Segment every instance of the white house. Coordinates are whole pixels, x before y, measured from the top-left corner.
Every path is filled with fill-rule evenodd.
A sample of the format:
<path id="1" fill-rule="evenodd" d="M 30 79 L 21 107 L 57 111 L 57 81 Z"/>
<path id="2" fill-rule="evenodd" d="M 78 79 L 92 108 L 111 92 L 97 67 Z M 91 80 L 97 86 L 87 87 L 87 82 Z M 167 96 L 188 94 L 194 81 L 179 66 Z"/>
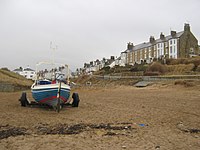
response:
<path id="1" fill-rule="evenodd" d="M 18 68 L 12 71 L 19 74 L 27 78 L 27 79 L 31 79 L 34 80 L 36 76 L 36 72 L 32 69 L 29 67 L 28 67 L 24 69 L 22 67 Z"/>
<path id="2" fill-rule="evenodd" d="M 126 52 L 121 52 L 120 57 L 116 58 L 115 61 L 114 61 L 108 66 L 112 68 L 117 65 L 118 66 L 125 66 L 127 63 L 127 52 L 125 51 Z"/>
<path id="3" fill-rule="evenodd" d="M 116 60 L 112 62 L 109 66 L 111 68 L 113 68 L 116 64 L 117 66 L 116 62 L 117 64 L 117 58 Z"/>
<path id="4" fill-rule="evenodd" d="M 13 72 L 14 72 L 21 75 L 23 74 L 23 68 L 21 67 L 18 68 L 13 70 Z"/>
<path id="5" fill-rule="evenodd" d="M 119 64 L 119 66 L 125 66 L 127 63 L 127 52 L 125 51 L 126 52 L 121 52 L 120 59 L 121 57 Z"/>

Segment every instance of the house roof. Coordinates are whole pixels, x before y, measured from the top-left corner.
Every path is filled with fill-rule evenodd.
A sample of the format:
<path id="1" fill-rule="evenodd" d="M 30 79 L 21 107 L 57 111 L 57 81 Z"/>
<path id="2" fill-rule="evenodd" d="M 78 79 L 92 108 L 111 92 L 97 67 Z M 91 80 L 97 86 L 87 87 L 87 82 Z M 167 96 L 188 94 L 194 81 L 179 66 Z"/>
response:
<path id="1" fill-rule="evenodd" d="M 158 43 L 162 42 L 167 41 L 173 38 L 179 38 L 184 32 L 185 31 L 183 31 L 176 33 L 177 34 L 173 37 L 171 36 L 173 35 L 169 35 L 167 36 L 162 40 L 163 39 L 158 39 L 157 38 L 156 43 Z"/>
<path id="2" fill-rule="evenodd" d="M 16 68 L 18 69 L 14 69 L 13 71 L 18 72 L 22 72 L 23 69 L 21 68 Z"/>
<path id="3" fill-rule="evenodd" d="M 164 37 L 164 39 L 156 39 L 153 43 L 149 42 L 146 43 L 146 42 L 139 44 L 134 46 L 132 50 L 129 51 L 134 51 L 145 48 L 149 47 L 158 43 L 164 42 L 169 40 L 173 38 L 178 38 L 185 32 L 183 31 L 180 32 L 176 33 L 176 35 L 172 37 L 172 35 L 167 35 L 169 36 Z M 126 52 L 129 50 L 124 51 Z"/>
<path id="4" fill-rule="evenodd" d="M 33 69 L 29 68 L 25 68 L 24 71 L 35 71 Z"/>
<path id="5" fill-rule="evenodd" d="M 21 67 L 16 69 L 12 70 L 15 72 L 30 71 L 34 71 L 34 70 L 28 67 L 24 69 Z"/>

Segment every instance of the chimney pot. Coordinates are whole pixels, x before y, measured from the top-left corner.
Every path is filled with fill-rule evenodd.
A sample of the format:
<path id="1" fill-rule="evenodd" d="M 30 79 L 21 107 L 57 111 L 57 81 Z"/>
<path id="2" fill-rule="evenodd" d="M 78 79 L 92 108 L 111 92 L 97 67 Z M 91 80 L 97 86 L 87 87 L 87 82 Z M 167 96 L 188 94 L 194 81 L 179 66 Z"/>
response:
<path id="1" fill-rule="evenodd" d="M 161 31 L 160 38 L 161 39 L 163 40 L 165 37 L 165 36 Z"/>
<path id="2" fill-rule="evenodd" d="M 129 42 L 127 46 L 128 51 L 129 50 L 132 50 L 134 46 L 133 43 Z"/>
<path id="3" fill-rule="evenodd" d="M 176 34 L 176 31 L 171 31 L 171 35 L 173 38 Z"/>
<path id="4" fill-rule="evenodd" d="M 151 44 L 152 43 L 155 41 L 155 38 L 152 36 L 151 35 L 149 40 Z"/>

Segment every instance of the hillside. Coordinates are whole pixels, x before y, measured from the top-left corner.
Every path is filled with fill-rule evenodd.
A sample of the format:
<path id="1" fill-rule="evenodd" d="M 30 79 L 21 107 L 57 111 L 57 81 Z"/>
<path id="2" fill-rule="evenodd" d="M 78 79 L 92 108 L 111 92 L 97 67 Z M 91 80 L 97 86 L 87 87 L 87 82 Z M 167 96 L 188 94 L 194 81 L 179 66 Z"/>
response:
<path id="1" fill-rule="evenodd" d="M 3 91 L 15 91 L 29 89 L 33 82 L 30 80 L 28 80 L 24 77 L 8 70 L 4 69 L 0 69 L 0 89 L 1 93 Z"/>
<path id="2" fill-rule="evenodd" d="M 114 85 L 132 85 L 141 80 L 141 78 L 137 78 L 138 76 L 142 77 L 143 76 L 159 76 L 166 77 L 181 76 L 191 78 L 193 78 L 193 76 L 197 76 L 199 79 L 200 71 L 200 57 L 194 57 L 196 58 L 169 59 L 168 58 L 164 64 L 162 60 L 151 62 L 153 63 L 147 64 L 135 64 L 134 66 L 130 66 L 128 65 L 124 67 L 120 66 L 116 66 L 112 68 L 108 67 L 105 67 L 98 71 L 94 72 L 93 71 L 93 76 L 88 75 L 84 75 L 80 76 L 76 79 L 74 79 L 70 80 L 80 85 L 90 84 L 95 85 L 107 86 Z M 135 78 L 133 77 L 136 76 Z"/>
<path id="3" fill-rule="evenodd" d="M 143 63 L 145 64 L 135 64 L 134 66 L 130 66 L 128 65 L 124 67 L 118 66 L 112 67 L 114 68 L 106 67 L 102 68 L 100 71 L 94 72 L 94 75 L 114 75 L 131 76 L 146 75 L 146 76 L 165 75 L 193 75 L 200 74 L 200 57 L 198 56 L 199 57 L 190 58 L 170 59 L 166 59 L 165 62 L 162 60 L 155 61 L 149 64 Z"/>
<path id="4" fill-rule="evenodd" d="M 85 75 L 81 76 L 77 77 L 79 78 L 71 79 L 71 82 L 75 82 L 77 86 L 93 86 L 97 85 L 101 87 L 107 87 L 121 85 L 133 85 L 139 81 L 141 79 L 105 79 L 96 77 L 94 76 Z"/>

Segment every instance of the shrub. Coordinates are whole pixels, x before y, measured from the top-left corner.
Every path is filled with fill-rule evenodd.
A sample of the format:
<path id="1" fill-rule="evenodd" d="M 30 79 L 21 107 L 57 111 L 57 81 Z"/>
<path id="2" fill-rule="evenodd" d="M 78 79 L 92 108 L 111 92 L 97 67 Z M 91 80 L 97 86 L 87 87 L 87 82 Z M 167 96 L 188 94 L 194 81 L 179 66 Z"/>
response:
<path id="1" fill-rule="evenodd" d="M 168 58 L 166 60 L 166 64 L 169 65 L 171 64 L 172 59 Z"/>
<path id="2" fill-rule="evenodd" d="M 140 64 L 136 64 L 129 70 L 132 72 L 145 71 L 146 71 L 146 70 L 148 67 L 148 65 Z"/>
<path id="3" fill-rule="evenodd" d="M 170 65 L 174 65 L 183 64 L 187 64 L 187 59 L 185 58 L 180 58 L 178 59 L 167 59 L 167 64 Z"/>
<path id="4" fill-rule="evenodd" d="M 200 64 L 200 59 L 198 58 L 194 58 L 188 61 L 193 64 L 194 64 L 193 72 L 194 70 L 195 72 L 197 68 Z"/>
<path id="5" fill-rule="evenodd" d="M 166 66 L 161 64 L 158 62 L 154 62 L 147 68 L 147 72 L 158 72 L 162 74 L 165 74 L 163 73 L 167 72 L 167 70 Z"/>
<path id="6" fill-rule="evenodd" d="M 160 74 L 160 72 L 153 72 L 147 71 L 149 72 L 146 72 L 145 71 L 144 76 L 159 76 Z"/>
<path id="7" fill-rule="evenodd" d="M 200 57 L 196 57 L 192 58 L 186 58 L 172 59 L 166 59 L 166 64 L 171 65 L 184 64 L 188 64 L 192 63 L 197 66 L 200 64 Z"/>
<path id="8" fill-rule="evenodd" d="M 3 67 L 5 68 L 1 68 L 1 70 L 10 71 L 7 67 Z"/>
<path id="9" fill-rule="evenodd" d="M 112 71 L 110 71 L 110 67 L 108 66 L 101 69 L 105 71 L 105 72 L 103 73 L 108 74 Z"/>
<path id="10" fill-rule="evenodd" d="M 189 72 L 191 72 L 193 70 L 194 66 L 193 64 L 180 64 L 178 65 L 167 65 L 167 69 L 169 73 L 174 74 L 183 74 Z"/>
<path id="11" fill-rule="evenodd" d="M 183 62 L 183 64 L 189 64 L 190 63 L 188 59 L 185 59 Z"/>
<path id="12" fill-rule="evenodd" d="M 197 72 L 200 72 L 200 65 L 198 65 L 196 69 Z"/>

